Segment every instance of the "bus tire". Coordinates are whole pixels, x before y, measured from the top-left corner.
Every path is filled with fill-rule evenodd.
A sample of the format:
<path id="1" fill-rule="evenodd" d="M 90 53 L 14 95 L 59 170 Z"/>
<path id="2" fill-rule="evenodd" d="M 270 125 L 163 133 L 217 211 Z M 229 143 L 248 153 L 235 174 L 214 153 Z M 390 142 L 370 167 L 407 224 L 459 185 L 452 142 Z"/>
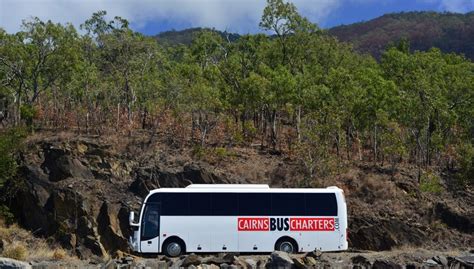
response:
<path id="1" fill-rule="evenodd" d="M 178 237 L 169 237 L 171 238 L 166 239 L 164 243 L 163 244 L 163 252 L 166 256 L 171 257 L 177 257 L 185 253 L 185 245 L 183 240 L 182 240 Z"/>
<path id="2" fill-rule="evenodd" d="M 275 250 L 290 253 L 297 253 L 298 251 L 298 246 L 296 242 L 293 238 L 286 236 L 279 238 L 275 244 Z"/>

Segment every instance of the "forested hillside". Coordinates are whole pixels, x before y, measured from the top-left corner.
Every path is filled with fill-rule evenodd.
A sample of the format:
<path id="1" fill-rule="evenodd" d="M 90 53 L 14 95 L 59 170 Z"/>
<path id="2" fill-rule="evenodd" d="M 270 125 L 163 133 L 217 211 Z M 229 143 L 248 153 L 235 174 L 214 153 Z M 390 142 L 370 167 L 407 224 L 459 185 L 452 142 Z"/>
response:
<path id="1" fill-rule="evenodd" d="M 178 31 L 176 30 L 172 30 L 163 32 L 155 36 L 156 40 L 160 43 L 164 45 L 190 45 L 199 33 L 205 31 L 209 31 L 219 35 L 226 40 L 233 42 L 237 40 L 241 35 L 234 33 L 223 32 L 218 30 L 205 28 L 190 28 L 183 30 Z"/>
<path id="2" fill-rule="evenodd" d="M 124 18 L 116 17 L 111 23 L 105 20 L 105 11 L 97 12 L 81 26 L 82 35 L 71 25 L 63 25 L 35 18 L 24 22 L 22 31 L 14 34 L 1 31 L 0 64 L 2 112 L 2 126 L 26 125 L 32 128 L 72 128 L 82 132 L 103 133 L 111 130 L 122 131 L 139 128 L 154 130 L 164 128 L 173 140 L 193 143 L 202 148 L 258 144 L 263 148 L 296 155 L 307 171 L 308 180 L 323 176 L 338 163 L 356 160 L 396 166 L 401 163 L 410 163 L 426 169 L 432 165 L 458 169 L 467 175 L 473 172 L 474 67 L 472 62 L 460 55 L 443 53 L 438 49 L 412 53 L 407 42 L 401 42 L 383 52 L 379 63 L 369 56 L 357 53 L 348 45 L 327 34 L 298 14 L 294 6 L 278 0 L 269 0 L 260 23 L 261 30 L 272 31 L 274 38 L 262 34 L 242 36 L 233 43 L 214 31 L 200 31 L 189 46 L 163 46 L 154 39 L 132 31 Z M 469 181 L 473 177 L 461 177 Z"/>
<path id="3" fill-rule="evenodd" d="M 420 12 L 407 12 L 403 13 L 388 14 L 369 21 L 336 27 L 329 29 L 329 34 L 336 36 L 339 40 L 352 43 L 356 49 L 361 52 L 368 53 L 379 58 L 388 45 L 403 39 L 409 40 L 412 50 L 426 51 L 435 46 L 445 53 L 452 52 L 463 54 L 472 60 L 474 59 L 474 11 L 466 14 L 452 13 Z"/>
<path id="4" fill-rule="evenodd" d="M 402 40 L 408 41 L 412 52 L 417 50 L 422 51 L 427 51 L 433 47 L 437 47 L 443 52 L 447 53 L 452 52 L 459 54 L 463 54 L 468 58 L 474 60 L 474 11 L 466 14 L 452 13 L 420 12 L 408 12 L 389 14 L 368 21 L 335 27 L 325 30 L 331 35 L 336 37 L 341 41 L 353 44 L 357 52 L 367 53 L 379 59 L 384 51 L 390 46 Z M 201 28 L 192 28 L 179 31 L 169 31 L 158 34 L 156 38 L 159 42 L 171 44 L 175 45 L 180 44 L 189 45 L 196 36 L 198 32 L 206 30 Z M 238 39 L 240 35 L 212 30 L 224 37 L 228 37 L 230 41 L 234 41 Z"/>

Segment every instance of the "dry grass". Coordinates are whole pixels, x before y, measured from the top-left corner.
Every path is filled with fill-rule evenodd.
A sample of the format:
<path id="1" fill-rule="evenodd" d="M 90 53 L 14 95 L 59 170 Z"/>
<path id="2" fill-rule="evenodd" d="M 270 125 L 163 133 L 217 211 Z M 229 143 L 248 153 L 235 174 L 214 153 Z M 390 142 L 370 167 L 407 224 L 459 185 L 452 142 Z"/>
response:
<path id="1" fill-rule="evenodd" d="M 56 260 L 72 260 L 76 259 L 69 254 L 66 250 L 56 245 L 49 244 L 46 239 L 36 237 L 30 232 L 21 228 L 15 224 L 14 225 L 6 226 L 0 218 L 0 238 L 4 244 L 3 249 L 0 253 L 0 256 L 12 258 L 17 260 L 30 261 L 37 260 L 35 261 Z"/>

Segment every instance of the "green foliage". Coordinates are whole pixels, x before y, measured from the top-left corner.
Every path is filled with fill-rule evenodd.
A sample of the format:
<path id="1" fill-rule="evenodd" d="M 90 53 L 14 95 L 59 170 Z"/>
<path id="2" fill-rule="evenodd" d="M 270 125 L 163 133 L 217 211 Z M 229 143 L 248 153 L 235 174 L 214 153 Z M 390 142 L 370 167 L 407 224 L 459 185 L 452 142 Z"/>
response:
<path id="1" fill-rule="evenodd" d="M 0 219 L 3 220 L 6 225 L 10 225 L 14 223 L 15 219 L 14 215 L 13 214 L 8 207 L 2 204 L 0 204 Z"/>
<path id="2" fill-rule="evenodd" d="M 9 180 L 14 178 L 17 172 L 17 164 L 14 155 L 17 151 L 21 145 L 22 140 L 26 137 L 26 133 L 24 129 L 14 128 L 1 133 L 0 134 L 0 187 Z"/>
<path id="3" fill-rule="evenodd" d="M 460 169 L 460 173 L 456 175 L 461 186 L 474 185 L 474 146 L 470 143 L 465 143 L 460 146 L 457 150 L 458 154 L 458 160 Z"/>
<path id="4" fill-rule="evenodd" d="M 426 192 L 434 193 L 437 194 L 442 192 L 443 188 L 440 182 L 440 177 L 436 174 L 432 172 L 426 172 L 421 175 L 420 181 L 420 185 L 419 186 L 421 191 Z"/>
<path id="5" fill-rule="evenodd" d="M 25 104 L 20 107 L 20 113 L 21 117 L 27 124 L 27 126 L 32 126 L 33 120 L 37 115 L 37 110 L 31 105 Z"/>
<path id="6" fill-rule="evenodd" d="M 21 125 L 18 119 L 23 118 L 30 127 L 36 119 L 47 125 L 94 128 L 100 129 L 112 126 L 118 131 L 130 128 L 150 128 L 195 144 L 192 153 L 195 158 L 217 161 L 233 156 L 225 146 L 261 143 L 261 148 L 271 147 L 275 152 L 288 150 L 295 153 L 310 179 L 330 175 L 342 161 L 369 161 L 376 165 L 410 162 L 424 169 L 434 166 L 444 167 L 446 160 L 454 160 L 464 180 L 472 179 L 472 156 L 469 146 L 474 142 L 474 64 L 461 55 L 443 53 L 438 49 L 412 52 L 408 42 L 404 39 L 384 51 L 378 63 L 372 56 L 356 53 L 350 44 L 340 42 L 299 14 L 294 4 L 281 0 L 268 0 L 259 25 L 267 34 L 242 35 L 237 39 L 212 29 L 189 30 L 191 38 L 181 41 L 184 45 L 165 45 L 130 29 L 128 21 L 118 16 L 108 21 L 106 11 L 98 11 L 81 25 L 82 32 L 78 33 L 71 24 L 62 25 L 36 18 L 25 21 L 20 32 L 13 34 L 0 30 L 0 101 L 6 100 L 9 120 L 15 125 Z M 3 173 L 9 178 L 12 174 L 13 162 L 5 156 Z M 227 134 L 220 142 L 213 134 Z M 406 16 L 386 15 L 397 21 Z M 207 146 L 211 138 L 216 144 L 213 149 Z"/>

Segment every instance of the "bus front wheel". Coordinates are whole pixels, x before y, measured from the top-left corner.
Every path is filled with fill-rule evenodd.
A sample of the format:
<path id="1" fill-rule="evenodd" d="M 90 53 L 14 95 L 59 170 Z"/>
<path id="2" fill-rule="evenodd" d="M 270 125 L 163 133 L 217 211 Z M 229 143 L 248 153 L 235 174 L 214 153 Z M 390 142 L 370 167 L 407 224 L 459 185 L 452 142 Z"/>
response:
<path id="1" fill-rule="evenodd" d="M 276 242 L 275 246 L 275 250 L 290 253 L 295 253 L 298 251 L 298 247 L 296 241 L 290 237 L 282 237 Z"/>
<path id="2" fill-rule="evenodd" d="M 185 248 L 184 243 L 181 239 L 177 238 L 170 238 L 164 243 L 163 247 L 163 251 L 165 255 L 171 257 L 175 257 L 179 256 L 185 252 Z"/>

